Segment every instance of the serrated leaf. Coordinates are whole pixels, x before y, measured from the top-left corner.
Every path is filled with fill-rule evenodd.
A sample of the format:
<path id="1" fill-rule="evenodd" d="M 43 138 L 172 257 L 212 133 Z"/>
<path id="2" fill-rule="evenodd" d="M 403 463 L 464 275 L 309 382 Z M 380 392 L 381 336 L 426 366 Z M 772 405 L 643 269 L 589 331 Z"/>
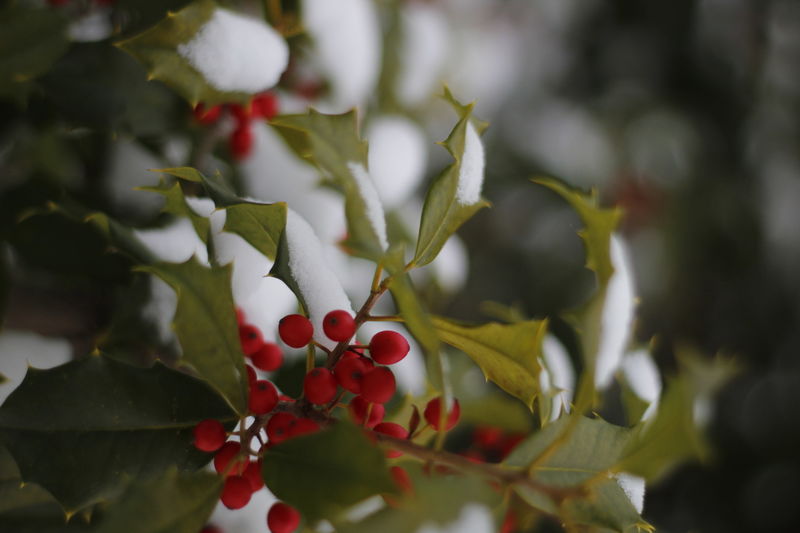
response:
<path id="1" fill-rule="evenodd" d="M 210 236 L 210 222 L 208 218 L 198 215 L 189 205 L 179 182 L 175 182 L 171 184 L 162 181 L 158 186 L 148 187 L 140 187 L 139 190 L 153 192 L 162 195 L 166 201 L 161 211 L 177 216 L 188 218 L 202 242 L 207 243 Z"/>
<path id="2" fill-rule="evenodd" d="M 123 531 L 127 533 L 196 533 L 202 529 L 218 501 L 222 485 L 222 477 L 208 472 L 180 473 L 174 469 L 170 469 L 157 478 L 148 480 L 134 480 L 119 499 L 104 510 L 96 526 L 91 530 L 100 533 L 117 533 Z"/>
<path id="3" fill-rule="evenodd" d="M 311 162 L 345 196 L 345 213 L 347 221 L 348 236 L 343 244 L 346 249 L 355 255 L 375 260 L 379 259 L 386 250 L 386 225 L 384 212 L 367 172 L 367 143 L 359 137 L 356 111 L 338 115 L 325 115 L 311 108 L 307 114 L 280 116 L 270 122 L 284 138 L 298 156 Z"/>
<path id="4" fill-rule="evenodd" d="M 182 361 L 188 363 L 222 395 L 239 414 L 247 413 L 248 383 L 244 365 L 244 356 L 241 350 L 231 290 L 231 266 L 205 268 L 193 257 L 183 264 L 157 263 L 139 268 L 139 270 L 156 275 L 172 287 L 178 295 L 177 308 L 173 322 L 174 328 L 183 351 Z"/>
<path id="5" fill-rule="evenodd" d="M 178 51 L 178 46 L 191 40 L 211 17 L 217 5 L 211 0 L 198 0 L 176 12 L 167 14 L 167 17 L 153 27 L 129 39 L 114 44 L 130 54 L 146 67 L 149 79 L 158 79 L 170 86 L 192 105 L 202 102 L 212 105 L 219 103 L 234 102 L 245 103 L 249 101 L 251 94 L 235 91 L 221 91 L 211 86 L 202 74 L 189 63 Z"/>
<path id="6" fill-rule="evenodd" d="M 388 471 L 383 451 L 369 441 L 361 429 L 345 422 L 338 422 L 331 428 L 317 433 L 288 440 L 268 450 L 263 459 L 262 474 L 267 487 L 280 499 L 297 508 L 304 517 L 311 523 L 321 519 L 334 519 L 345 509 L 375 494 L 395 492 L 395 488 Z"/>
<path id="7" fill-rule="evenodd" d="M 441 340 L 467 354 L 482 370 L 486 378 L 496 384 L 510 394 L 520 399 L 532 410 L 534 400 L 539 393 L 539 375 L 541 368 L 539 361 L 542 340 L 547 329 L 547 321 L 527 321 L 511 324 L 489 323 L 477 326 L 463 325 L 443 318 L 433 317 L 433 323 Z"/>
<path id="8" fill-rule="evenodd" d="M 458 196 L 459 181 L 467 143 L 468 128 L 473 128 L 478 135 L 485 127 L 485 123 L 475 120 L 471 116 L 473 104 L 464 106 L 455 100 L 447 90 L 444 96 L 454 107 L 461 117 L 443 144 L 455 161 L 436 178 L 427 193 L 424 204 L 415 254 L 412 264 L 416 266 L 423 266 L 433 261 L 451 235 L 480 209 L 490 204 L 482 199 L 472 203 L 463 203 Z"/>
<path id="9" fill-rule="evenodd" d="M 489 508 L 496 506 L 500 498 L 499 494 L 490 488 L 484 479 L 466 475 L 456 476 L 426 475 L 418 465 L 404 464 L 403 468 L 407 470 L 413 486 L 413 493 L 405 495 L 401 498 L 395 498 L 395 506 L 385 508 L 367 517 L 358 523 L 341 526 L 336 530 L 345 533 L 406 533 L 416 531 L 424 524 L 436 523 L 443 526 L 458 519 L 463 507 L 468 504 L 482 504 Z"/>
<path id="10" fill-rule="evenodd" d="M 202 381 L 159 364 L 147 369 L 127 365 L 104 356 L 91 356 L 48 370 L 29 369 L 25 379 L 0 408 L 0 441 L 7 446 L 17 463 L 23 480 L 37 483 L 54 495 L 67 511 L 76 511 L 115 496 L 120 489 L 123 475 L 146 479 L 174 465 L 181 470 L 192 471 L 208 461 L 209 456 L 192 447 L 192 429 L 201 420 L 212 417 L 231 425 L 236 418 L 224 401 Z"/>
<path id="11" fill-rule="evenodd" d="M 69 42 L 66 31 L 68 22 L 57 11 L 46 9 L 32 9 L 19 5 L 11 5 L 0 10 L 0 27 L 4 28 L 0 35 L 0 95 L 9 95 L 20 104 L 24 104 L 34 79 L 47 71 L 56 60 L 67 51 Z"/>
<path id="12" fill-rule="evenodd" d="M 237 196 L 219 176 L 208 178 L 193 168 L 187 167 L 160 169 L 155 171 L 166 173 L 184 180 L 202 184 L 210 198 L 214 201 L 217 206 L 226 210 L 226 218 L 223 230 L 240 236 L 269 259 L 274 260 L 277 255 L 278 244 L 286 224 L 287 205 L 283 202 L 266 204 L 243 200 Z"/>

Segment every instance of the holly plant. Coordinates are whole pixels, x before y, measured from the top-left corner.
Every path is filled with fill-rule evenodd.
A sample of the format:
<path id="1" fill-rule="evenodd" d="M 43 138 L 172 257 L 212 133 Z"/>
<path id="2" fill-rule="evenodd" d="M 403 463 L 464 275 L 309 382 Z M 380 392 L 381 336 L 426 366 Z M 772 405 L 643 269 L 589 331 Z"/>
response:
<path id="1" fill-rule="evenodd" d="M 445 86 L 433 103 L 450 124 L 438 154 L 447 161 L 427 185 L 421 209 L 404 220 L 383 204 L 371 174 L 371 152 L 361 128 L 375 114 L 389 110 L 422 120 L 382 88 L 372 105 L 335 110 L 336 76 L 305 79 L 302 64 L 323 36 L 308 16 L 318 2 L 265 2 L 265 23 L 248 3 L 169 2 L 172 11 L 74 1 L 70 2 L 12 2 L 0 11 L 0 20 L 17 37 L 0 36 L 4 99 L 31 106 L 89 47 L 133 69 L 132 86 L 143 87 L 137 113 L 147 113 L 151 87 L 182 111 L 183 127 L 192 131 L 190 155 L 175 166 L 150 170 L 155 180 L 128 195 L 161 199 L 160 221 L 183 228 L 177 243 L 195 242 L 189 256 L 177 262 L 147 239 L 153 222 L 136 223 L 68 191 L 25 212 L 20 224 L 53 217 L 89 230 L 138 286 L 173 298 L 166 337 L 148 342 L 150 359 L 130 356 L 144 340 L 114 336 L 117 320 L 73 361 L 44 370 L 31 367 L 0 408 L 0 525 L 1 531 L 176 532 L 222 531 L 210 518 L 216 508 L 260 512 L 263 531 L 407 532 L 447 527 L 470 509 L 479 508 L 493 529 L 507 533 L 551 527 L 574 531 L 652 531 L 641 515 L 644 486 L 686 460 L 708 454 L 694 415 L 698 402 L 708 401 L 710 377 L 724 373 L 687 356 L 658 399 L 643 399 L 621 368 L 629 336 L 617 332 L 624 308 L 633 309 L 630 274 L 617 226 L 623 214 L 617 208 L 601 206 L 597 193 L 579 191 L 555 179 L 534 178 L 526 186 L 561 197 L 580 218 L 579 233 L 595 286 L 588 299 L 559 317 L 528 317 L 512 306 L 488 305 L 494 320 L 468 324 L 442 315 L 433 269 L 459 228 L 491 204 L 483 197 L 485 124 Z M 328 202 L 309 210 L 297 196 L 286 201 L 279 190 L 251 196 L 240 172 L 259 149 L 262 135 L 270 135 L 292 161 L 319 182 Z M 113 23 L 107 40 L 71 46 L 65 29 L 87 10 L 103 10 Z M 343 214 L 345 230 L 333 247 L 324 245 L 307 215 L 315 209 Z M 276 284 L 293 299 L 288 310 L 276 293 L 258 292 L 246 307 L 234 282 L 252 264 L 257 282 Z M 612 424 L 595 412 L 610 397 L 622 400 L 627 417 Z M 346 290 L 334 262 L 356 265 Z M 135 116 L 124 115 L 114 128 L 137 130 Z M 232 237 L 247 254 L 224 252 Z M 549 331 L 557 318 L 570 338 Z M 266 321 L 254 309 L 281 315 Z M 268 172 L 273 161 L 268 158 L 256 172 Z M 568 366 L 571 383 L 558 380 Z M 242 56 L 242 45 L 258 49 Z M 383 78 L 397 74 L 384 66 Z"/>

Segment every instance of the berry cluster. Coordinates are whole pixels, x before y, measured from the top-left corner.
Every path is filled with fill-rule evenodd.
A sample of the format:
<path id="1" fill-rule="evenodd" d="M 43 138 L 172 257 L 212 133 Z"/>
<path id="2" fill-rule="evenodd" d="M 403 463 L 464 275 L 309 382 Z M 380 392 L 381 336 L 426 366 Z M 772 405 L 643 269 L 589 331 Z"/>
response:
<path id="1" fill-rule="evenodd" d="M 243 354 L 253 365 L 247 364 L 249 390 L 248 417 L 242 420 L 238 431 L 229 434 L 218 420 L 202 420 L 194 429 L 194 446 L 200 450 L 214 454 L 213 462 L 215 470 L 225 479 L 220 499 L 229 509 L 239 509 L 249 502 L 253 493 L 264 486 L 261 472 L 263 455 L 272 447 L 292 438 L 319 431 L 323 425 L 335 422 L 331 412 L 337 408 L 345 408 L 354 422 L 363 427 L 374 440 L 381 435 L 403 440 L 418 434 L 419 414 L 409 422 L 409 429 L 393 422 L 384 422 L 385 406 L 394 396 L 396 389 L 395 377 L 389 366 L 405 358 L 410 348 L 408 341 L 399 333 L 387 330 L 374 334 L 367 345 L 351 344 L 360 325 L 349 311 L 335 309 L 325 316 L 322 325 L 325 336 L 339 345 L 331 351 L 314 341 L 314 327 L 309 319 L 299 314 L 291 314 L 282 318 L 278 325 L 278 334 L 282 342 L 293 348 L 311 347 L 312 353 L 319 347 L 329 355 L 327 365 L 311 368 L 304 376 L 302 398 L 295 399 L 280 394 L 273 383 L 259 377 L 256 369 L 267 372 L 277 370 L 283 362 L 283 353 L 279 345 L 265 340 L 259 328 L 248 322 L 242 312 L 237 310 L 240 342 Z M 456 400 L 444 414 L 442 398 L 434 398 L 424 408 L 425 427 L 451 429 L 458 420 L 460 409 Z M 279 501 L 268 511 L 267 522 L 271 533 L 290 533 L 299 527 L 301 517 L 298 511 Z M 403 491 L 412 490 L 408 473 L 395 465 L 390 473 Z M 388 449 L 385 454 L 390 458 L 401 456 L 400 450 Z M 352 395 L 348 401 L 342 402 L 348 394 Z"/>
<path id="2" fill-rule="evenodd" d="M 207 108 L 201 103 L 194 108 L 193 113 L 196 120 L 200 123 L 206 125 L 217 122 L 221 116 L 224 108 L 228 110 L 235 120 L 236 125 L 229 139 L 229 148 L 234 158 L 242 159 L 248 156 L 252 150 L 253 140 L 252 121 L 261 118 L 268 120 L 277 115 L 278 109 L 277 97 L 272 93 L 267 92 L 254 97 L 247 107 L 236 104 L 217 105 Z"/>

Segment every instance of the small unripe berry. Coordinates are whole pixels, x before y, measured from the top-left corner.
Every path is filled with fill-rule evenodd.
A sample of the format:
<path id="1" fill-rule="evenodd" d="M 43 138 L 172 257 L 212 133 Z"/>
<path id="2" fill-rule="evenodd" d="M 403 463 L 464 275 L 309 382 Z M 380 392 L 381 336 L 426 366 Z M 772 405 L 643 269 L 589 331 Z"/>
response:
<path id="1" fill-rule="evenodd" d="M 383 419 L 385 412 L 384 406 L 380 404 L 371 404 L 365 400 L 362 396 L 355 396 L 350 402 L 348 408 L 353 419 L 356 424 L 371 428 L 378 424 Z M 365 422 L 368 411 L 369 413 L 369 419 Z"/>
<path id="2" fill-rule="evenodd" d="M 244 324 L 239 326 L 239 337 L 243 353 L 248 356 L 249 356 L 258 351 L 264 343 L 263 337 L 261 332 L 257 327 L 250 324 Z"/>
<path id="3" fill-rule="evenodd" d="M 231 476 L 226 479 L 223 488 L 220 499 L 225 506 L 230 509 L 238 509 L 243 507 L 251 500 L 252 490 L 250 482 L 242 476 Z"/>
<path id="4" fill-rule="evenodd" d="M 307 318 L 298 314 L 291 314 L 282 318 L 279 323 L 279 337 L 289 346 L 295 348 L 300 348 L 305 346 L 310 342 L 313 335 L 313 326 Z"/>
<path id="5" fill-rule="evenodd" d="M 271 533 L 293 533 L 299 526 L 301 517 L 298 511 L 292 507 L 282 502 L 276 502 L 269 510 L 267 516 L 267 524 Z"/>
<path id="6" fill-rule="evenodd" d="M 370 341 L 369 348 L 371 357 L 377 362 L 381 364 L 388 365 L 393 364 L 403 359 L 408 353 L 410 348 L 408 342 L 402 334 L 389 330 L 384 330 L 374 335 Z"/>
<path id="7" fill-rule="evenodd" d="M 254 492 L 261 489 L 265 484 L 263 480 L 261 472 L 262 466 L 262 461 L 260 460 L 256 462 L 250 462 L 247 466 L 243 474 L 243 477 L 248 480 L 251 486 L 251 490 Z"/>
<path id="8" fill-rule="evenodd" d="M 209 452 L 215 451 L 222 447 L 226 439 L 226 432 L 223 426 L 219 421 L 212 419 L 206 419 L 197 424 L 193 430 L 195 447 L 202 451 Z"/>
<path id="9" fill-rule="evenodd" d="M 391 370 L 386 367 L 376 367 L 364 374 L 361 383 L 361 395 L 366 401 L 381 404 L 388 402 L 394 394 L 396 389 L 396 385 L 395 378 Z"/>
<path id="10" fill-rule="evenodd" d="M 336 396 L 337 386 L 336 380 L 330 371 L 325 368 L 319 367 L 311 370 L 304 378 L 304 394 L 307 400 L 316 405 L 320 405 L 328 403 Z"/>
<path id="11" fill-rule="evenodd" d="M 330 339 L 337 342 L 347 341 L 352 338 L 356 330 L 356 325 L 353 317 L 351 313 L 345 310 L 335 310 L 328 313 L 323 320 L 323 330 L 326 336 Z"/>
<path id="12" fill-rule="evenodd" d="M 438 397 L 428 402 L 424 411 L 425 420 L 438 431 L 440 421 L 442 402 L 442 398 Z M 452 429 L 456 424 L 460 416 L 460 407 L 458 400 L 454 399 L 453 404 L 447 415 L 446 424 L 446 430 Z"/>
<path id="13" fill-rule="evenodd" d="M 367 359 L 350 352 L 345 352 L 353 355 L 350 357 L 343 357 L 339 360 L 334 368 L 334 375 L 339 385 L 350 392 L 358 395 L 361 391 L 361 382 L 365 373 L 372 369 L 371 361 Z"/>
<path id="14" fill-rule="evenodd" d="M 373 428 L 376 432 L 384 434 L 400 439 L 406 439 L 408 436 L 408 432 L 405 428 L 398 424 L 390 422 L 383 422 L 378 424 Z M 391 458 L 395 458 L 401 456 L 402 452 L 395 450 L 386 450 L 386 457 Z"/>
<path id="15" fill-rule="evenodd" d="M 264 342 L 264 343 L 259 350 L 252 354 L 251 360 L 254 365 L 261 370 L 268 372 L 276 370 L 280 367 L 283 361 L 283 354 L 281 349 L 277 344 L 270 342 Z"/>
<path id="16" fill-rule="evenodd" d="M 245 124 L 242 124 L 234 130 L 230 138 L 230 150 L 235 159 L 245 159 L 251 152 L 254 139 L 252 129 L 249 123 Z"/>
<path id="17" fill-rule="evenodd" d="M 241 475 L 245 470 L 249 461 L 247 458 L 241 457 L 239 455 L 241 451 L 241 446 L 239 442 L 229 441 L 217 452 L 214 458 L 214 467 L 218 474 L 229 476 Z"/>
<path id="18" fill-rule="evenodd" d="M 277 444 L 284 441 L 290 437 L 290 430 L 293 423 L 296 419 L 294 415 L 284 412 L 277 412 L 267 421 L 266 430 L 269 441 L 273 444 Z"/>
<path id="19" fill-rule="evenodd" d="M 273 410 L 278 402 L 278 394 L 276 389 L 272 383 L 266 380 L 257 380 L 250 388 L 250 392 L 248 406 L 251 413 L 256 414 L 265 414 Z"/>

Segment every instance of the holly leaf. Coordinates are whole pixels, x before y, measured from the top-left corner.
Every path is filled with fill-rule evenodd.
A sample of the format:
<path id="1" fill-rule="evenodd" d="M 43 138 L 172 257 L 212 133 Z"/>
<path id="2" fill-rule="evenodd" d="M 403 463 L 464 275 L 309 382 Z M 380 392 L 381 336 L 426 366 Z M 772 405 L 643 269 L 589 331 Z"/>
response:
<path id="1" fill-rule="evenodd" d="M 222 395 L 239 414 L 247 413 L 248 383 L 244 363 L 244 356 L 241 350 L 231 290 L 231 265 L 220 267 L 204 267 L 193 257 L 181 264 L 161 262 L 139 267 L 138 270 L 156 275 L 172 287 L 177 294 L 178 300 L 173 325 L 183 351 L 182 362 L 188 363 Z"/>
<path id="2" fill-rule="evenodd" d="M 0 96 L 10 96 L 21 105 L 25 103 L 33 80 L 47 71 L 57 59 L 67 51 L 69 42 L 66 31 L 67 21 L 57 11 L 48 9 L 31 9 L 16 3 L 0 9 L 0 25 L 3 29 L 0 39 Z"/>
<path id="3" fill-rule="evenodd" d="M 197 451 L 192 444 L 192 429 L 201 419 L 216 418 L 231 427 L 236 419 L 229 407 L 205 382 L 158 364 L 150 368 L 133 367 L 104 356 L 91 356 L 48 370 L 29 369 L 23 381 L 0 408 L 0 439 L 16 460 L 23 481 L 37 483 L 52 494 L 70 514 L 96 503 L 113 499 L 121 491 L 124 476 L 146 479 L 174 466 L 182 471 L 193 471 L 207 462 L 210 455 Z"/>
<path id="4" fill-rule="evenodd" d="M 158 186 L 148 187 L 141 187 L 137 190 L 153 192 L 162 195 L 165 201 L 162 211 L 176 216 L 188 218 L 192 224 L 198 236 L 204 243 L 208 243 L 211 231 L 209 218 L 198 215 L 189 205 L 179 182 L 176 181 L 171 184 L 161 181 Z"/>
<path id="5" fill-rule="evenodd" d="M 198 0 L 176 12 L 169 12 L 163 20 L 151 28 L 129 39 L 114 44 L 131 55 L 144 65 L 148 72 L 148 78 L 162 80 L 195 107 L 200 101 L 210 105 L 221 103 L 232 102 L 248 103 L 251 95 L 244 92 L 219 90 L 210 85 L 204 76 L 185 59 L 178 51 L 178 46 L 193 39 L 202 26 L 211 18 L 217 6 L 212 0 Z"/>
<path id="6" fill-rule="evenodd" d="M 367 170 L 367 143 L 359 137 L 356 111 L 338 115 L 325 115 L 311 108 L 307 114 L 297 115 L 286 115 L 275 118 L 270 123 L 284 138 L 296 154 L 316 166 L 326 180 L 344 195 L 348 235 L 342 246 L 354 255 L 378 261 L 388 247 L 385 215 L 376 190 Z"/>
<path id="7" fill-rule="evenodd" d="M 262 472 L 265 483 L 275 496 L 298 509 L 309 522 L 313 523 L 321 519 L 333 519 L 346 509 L 370 496 L 381 493 L 393 493 L 395 488 L 390 476 L 383 452 L 369 441 L 361 429 L 341 420 L 329 429 L 317 433 L 292 439 L 270 448 L 264 456 Z"/>
<path id="8" fill-rule="evenodd" d="M 174 468 L 168 470 L 157 478 L 146 480 L 134 480 L 126 489 L 122 496 L 103 511 L 96 527 L 91 530 L 100 533 L 116 533 L 122 531 L 129 533 L 149 533 L 158 532 L 181 533 L 196 533 L 202 529 L 218 501 L 222 486 L 222 477 L 209 472 L 180 473 Z"/>
<path id="9" fill-rule="evenodd" d="M 487 380 L 491 381 L 507 392 L 523 401 L 529 409 L 533 409 L 533 403 L 539 391 L 539 375 L 541 368 L 539 361 L 542 340 L 547 330 L 547 321 L 524 321 L 512 324 L 489 323 L 477 326 L 460 324 L 444 318 L 433 317 L 433 323 L 440 339 L 444 342 L 464 352 L 481 368 Z"/>
<path id="10" fill-rule="evenodd" d="M 188 167 L 160 169 L 156 171 L 172 175 L 184 180 L 202 184 L 210 198 L 214 201 L 217 206 L 226 210 L 226 218 L 223 230 L 240 236 L 252 246 L 273 261 L 277 255 L 278 245 L 286 223 L 287 205 L 283 202 L 267 204 L 244 200 L 238 197 L 223 180 L 221 176 L 209 178 L 192 168 Z"/>
<path id="11" fill-rule="evenodd" d="M 434 181 L 425 197 L 416 249 L 412 265 L 423 266 L 434 260 L 449 237 L 481 208 L 489 206 L 489 203 L 479 197 L 474 197 L 470 194 L 465 194 L 466 182 L 476 180 L 479 172 L 481 183 L 483 178 L 483 148 L 480 142 L 479 134 L 486 128 L 486 123 L 475 120 L 472 116 L 473 104 L 463 105 L 456 101 L 446 88 L 445 97 L 456 110 L 460 118 L 446 140 L 442 143 L 454 160 Z"/>

